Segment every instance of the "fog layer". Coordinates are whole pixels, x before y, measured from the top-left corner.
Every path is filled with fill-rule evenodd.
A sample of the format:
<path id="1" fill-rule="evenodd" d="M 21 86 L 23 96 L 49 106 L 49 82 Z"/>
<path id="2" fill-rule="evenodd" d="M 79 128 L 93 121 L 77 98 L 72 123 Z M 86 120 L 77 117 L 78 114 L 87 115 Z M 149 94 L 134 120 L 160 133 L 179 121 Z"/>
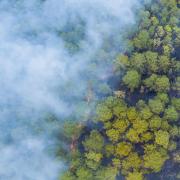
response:
<path id="1" fill-rule="evenodd" d="M 52 180 L 57 179 L 59 171 L 64 168 L 63 163 L 56 160 L 48 150 L 50 146 L 53 146 L 53 137 L 49 132 L 53 131 L 53 127 L 44 124 L 44 115 L 48 112 L 56 114 L 60 119 L 72 113 L 74 106 L 70 99 L 75 97 L 77 98 L 84 94 L 87 87 L 87 80 L 83 75 L 90 65 L 93 56 L 102 46 L 104 36 L 112 35 L 116 31 L 125 29 L 125 26 L 134 22 L 133 8 L 139 4 L 136 0 L 90 0 L 48 0 L 44 1 L 40 0 L 1 0 L 0 3 L 0 152 L 1 156 L 0 161 L 0 179 L 7 180 Z M 83 35 L 79 42 L 79 50 L 75 53 L 68 52 L 64 39 L 61 35 L 68 25 L 77 25 L 80 21 L 84 22 Z M 103 69 L 96 75 L 100 77 L 104 73 Z"/>

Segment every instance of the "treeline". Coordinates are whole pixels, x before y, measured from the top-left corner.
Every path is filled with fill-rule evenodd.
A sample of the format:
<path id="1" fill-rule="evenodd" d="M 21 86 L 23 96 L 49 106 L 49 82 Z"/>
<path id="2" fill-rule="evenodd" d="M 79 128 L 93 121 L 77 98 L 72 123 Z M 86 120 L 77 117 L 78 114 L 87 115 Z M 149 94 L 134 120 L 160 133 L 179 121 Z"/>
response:
<path id="1" fill-rule="evenodd" d="M 180 163 L 180 148 L 177 143 L 180 138 L 180 123 L 179 119 L 180 105 L 179 93 L 180 87 L 180 51 L 180 29 L 179 25 L 180 11 L 180 0 L 155 0 L 150 3 L 144 3 L 144 10 L 140 11 L 138 22 L 138 30 L 134 33 L 129 34 L 128 48 L 126 52 L 118 55 L 114 62 L 114 76 L 119 75 L 119 79 L 122 79 L 123 89 L 122 85 L 112 94 L 98 102 L 95 115 L 93 115 L 93 120 L 84 125 L 70 124 L 65 124 L 66 137 L 72 140 L 71 149 L 71 153 L 69 157 L 70 163 L 70 169 L 59 178 L 63 180 L 115 180 L 119 175 L 123 175 L 127 180 L 143 180 L 147 174 L 159 172 L 162 168 L 167 160 L 171 158 L 177 163 Z M 137 102 L 129 103 L 135 99 L 131 96 L 136 96 L 137 91 L 139 93 Z M 119 74 L 123 74 L 122 78 Z M 129 104 L 135 104 L 134 106 Z"/>

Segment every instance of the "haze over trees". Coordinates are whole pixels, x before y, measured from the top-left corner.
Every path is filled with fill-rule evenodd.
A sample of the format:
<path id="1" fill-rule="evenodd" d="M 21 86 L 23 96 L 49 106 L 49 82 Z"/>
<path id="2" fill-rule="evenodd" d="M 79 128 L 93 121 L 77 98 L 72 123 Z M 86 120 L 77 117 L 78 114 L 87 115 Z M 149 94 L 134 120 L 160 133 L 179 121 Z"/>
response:
<path id="1" fill-rule="evenodd" d="M 179 1 L 173 0 L 153 0 L 149 3 L 144 1 L 144 9 L 141 10 L 137 24 L 137 31 L 132 33 L 128 31 L 128 44 L 125 54 L 118 53 L 114 61 L 114 72 L 113 76 L 121 80 L 121 84 L 114 90 L 120 92 L 120 95 L 116 93 L 109 93 L 97 102 L 96 109 L 90 116 L 91 120 L 84 124 L 80 130 L 80 134 L 76 139 L 76 144 L 71 154 L 70 169 L 59 178 L 62 180 L 102 180 L 106 179 L 111 180 L 116 180 L 119 175 L 123 175 L 127 180 L 143 180 L 148 174 L 160 172 L 167 160 L 172 159 L 172 154 L 175 162 L 180 162 L 179 148 L 177 143 L 180 138 L 179 113 L 180 109 L 179 88 L 179 79 L 180 65 L 179 61 L 180 33 L 179 21 L 180 15 L 180 5 Z M 116 72 L 121 72 L 121 76 Z"/>

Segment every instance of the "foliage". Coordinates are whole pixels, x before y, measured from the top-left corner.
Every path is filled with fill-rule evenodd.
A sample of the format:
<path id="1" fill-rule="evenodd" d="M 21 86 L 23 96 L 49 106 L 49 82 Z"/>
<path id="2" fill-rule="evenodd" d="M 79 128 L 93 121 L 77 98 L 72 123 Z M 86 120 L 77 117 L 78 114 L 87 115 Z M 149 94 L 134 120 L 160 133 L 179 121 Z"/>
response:
<path id="1" fill-rule="evenodd" d="M 132 168 L 134 171 L 140 170 L 140 169 L 142 166 L 142 160 L 138 154 L 138 153 L 133 152 L 131 153 L 130 153 L 128 157 L 125 158 L 122 162 L 122 167 L 123 171 L 128 173 Z"/>
<path id="2" fill-rule="evenodd" d="M 152 43 L 151 39 L 150 38 L 149 34 L 147 30 L 143 30 L 141 31 L 140 31 L 138 35 L 136 35 L 138 36 L 134 38 L 133 43 L 134 47 L 136 47 L 138 49 L 147 49 L 151 47 Z"/>
<path id="3" fill-rule="evenodd" d="M 151 118 L 153 114 L 148 106 L 145 106 L 145 107 L 141 109 L 140 115 L 143 119 L 147 119 L 146 120 Z"/>
<path id="4" fill-rule="evenodd" d="M 172 102 L 173 107 L 175 107 L 177 111 L 180 111 L 180 98 L 174 98 L 173 97 Z"/>
<path id="5" fill-rule="evenodd" d="M 91 132 L 89 137 L 86 137 L 85 141 L 83 141 L 83 144 L 85 148 L 88 152 L 90 150 L 94 151 L 101 152 L 102 149 L 104 144 L 104 140 L 100 133 L 98 131 L 94 130 L 92 131 Z"/>
<path id="6" fill-rule="evenodd" d="M 160 171 L 164 163 L 167 159 L 168 158 L 167 155 L 163 155 L 160 151 L 152 150 L 146 150 L 146 152 L 144 156 L 143 155 L 144 163 L 144 167 L 148 169 L 150 169 L 154 172 L 156 172 Z"/>
<path id="7" fill-rule="evenodd" d="M 141 77 L 140 76 L 140 75 L 137 71 L 133 70 L 129 71 L 128 71 L 125 76 L 124 75 L 123 81 L 130 89 L 132 91 L 139 86 Z"/>
<path id="8" fill-rule="evenodd" d="M 160 130 L 156 132 L 155 135 L 155 142 L 159 145 L 161 145 L 165 148 L 167 148 L 169 143 L 169 138 L 170 136 L 168 132 L 166 131 L 165 131 Z"/>
<path id="9" fill-rule="evenodd" d="M 164 75 L 163 76 L 159 76 L 155 74 L 152 74 L 149 78 L 145 79 L 144 82 L 145 86 L 149 88 L 151 90 L 153 90 L 157 92 L 165 92 L 169 91 L 170 87 L 170 83 L 168 77 Z"/>
<path id="10" fill-rule="evenodd" d="M 176 110 L 173 106 L 169 106 L 166 110 L 165 108 L 165 118 L 170 121 L 177 121 L 178 120 L 178 116 L 179 116 L 177 111 Z"/>
<path id="11" fill-rule="evenodd" d="M 159 113 L 163 112 L 164 108 L 164 105 L 161 100 L 157 99 L 150 99 L 149 102 L 149 106 L 152 112 L 156 114 L 161 114 Z"/>
<path id="12" fill-rule="evenodd" d="M 97 108 L 97 119 L 101 121 L 106 121 L 112 118 L 113 115 L 111 110 L 105 105 L 101 106 L 102 105 L 98 105 Z"/>
<path id="13" fill-rule="evenodd" d="M 110 129 L 106 131 L 106 134 L 111 141 L 116 142 L 120 139 L 120 134 L 118 130 L 112 129 Z"/>
<path id="14" fill-rule="evenodd" d="M 131 128 L 131 130 L 130 128 L 126 135 L 127 139 L 132 142 L 135 142 L 136 143 L 140 141 L 139 135 L 137 131 L 136 130 Z"/>
<path id="15" fill-rule="evenodd" d="M 131 152 L 132 148 L 132 145 L 129 143 L 124 142 L 120 142 L 120 144 L 119 142 L 115 148 L 115 153 L 118 157 L 122 157 L 129 156 L 127 155 Z"/>
<path id="16" fill-rule="evenodd" d="M 132 172 L 134 173 L 129 173 L 127 177 L 127 180 L 143 180 L 143 174 L 139 172 Z"/>
<path id="17" fill-rule="evenodd" d="M 119 119 L 115 121 L 112 126 L 113 126 L 113 128 L 117 129 L 119 133 L 124 133 L 127 128 L 129 124 L 128 121 L 122 119 L 122 120 Z"/>
<path id="18" fill-rule="evenodd" d="M 173 157 L 174 161 L 179 162 L 179 152 L 174 152 L 178 147 L 175 141 L 179 138 L 180 131 L 179 124 L 180 101 L 178 97 L 180 86 L 180 81 L 179 72 L 180 64 L 176 56 L 178 53 L 180 41 L 180 30 L 178 26 L 179 12 L 179 8 L 176 0 L 153 0 L 149 3 L 146 1 L 144 9 L 141 11 L 136 32 L 128 34 L 128 48 L 125 53 L 118 52 L 114 62 L 114 66 L 113 70 L 115 79 L 119 78 L 118 81 L 122 79 L 123 85 L 111 91 L 108 85 L 100 86 L 98 93 L 103 95 L 107 95 L 112 92 L 121 92 L 110 96 L 103 98 L 97 103 L 95 115 L 95 121 L 92 122 L 93 126 L 88 127 L 89 123 L 82 135 L 84 137 L 79 139 L 77 148 L 81 148 L 81 156 L 72 157 L 78 161 L 72 161 L 73 168 L 63 175 L 62 180 L 86 179 L 93 180 L 115 180 L 119 173 L 123 174 L 127 180 L 143 180 L 145 174 L 159 172 L 168 158 L 168 153 L 174 153 Z M 70 135 L 76 131 L 69 129 Z M 119 75 L 122 75 L 121 79 Z M 92 127 L 95 127 L 95 131 Z M 137 92 L 137 97 L 135 98 Z"/>
<path id="19" fill-rule="evenodd" d="M 161 127 L 162 119 L 158 116 L 154 116 L 150 119 L 149 123 L 149 127 L 154 130 L 159 129 Z"/>
<path id="20" fill-rule="evenodd" d="M 92 180 L 93 175 L 92 175 L 91 171 L 86 168 L 82 167 L 78 169 L 76 173 L 77 177 L 78 180 L 84 180 L 84 179 L 88 180 Z"/>
<path id="21" fill-rule="evenodd" d="M 105 180 L 106 179 L 111 180 L 115 180 L 117 172 L 117 169 L 115 168 L 109 167 L 105 167 L 107 168 L 101 168 L 100 171 L 99 169 L 95 175 L 95 180 Z"/>
<path id="22" fill-rule="evenodd" d="M 60 180 L 76 180 L 76 176 L 75 176 L 69 171 L 65 172 L 59 179 Z"/>
<path id="23" fill-rule="evenodd" d="M 81 126 L 77 125 L 79 124 L 72 121 L 66 121 L 64 124 L 64 129 L 63 127 L 64 133 L 66 137 L 71 139 L 73 136 L 77 138 L 78 138 L 79 134 L 80 136 L 81 130 Z"/>

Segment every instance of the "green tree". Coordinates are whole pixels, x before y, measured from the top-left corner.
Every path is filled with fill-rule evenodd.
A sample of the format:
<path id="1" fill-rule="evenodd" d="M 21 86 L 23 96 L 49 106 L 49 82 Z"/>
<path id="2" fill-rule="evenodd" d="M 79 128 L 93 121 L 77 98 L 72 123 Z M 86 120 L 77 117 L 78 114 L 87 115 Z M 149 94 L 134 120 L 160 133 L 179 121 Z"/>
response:
<path id="1" fill-rule="evenodd" d="M 154 137 L 153 133 L 149 132 L 144 132 L 146 133 L 141 134 L 140 138 L 140 142 L 145 142 L 145 143 L 154 139 Z"/>
<path id="2" fill-rule="evenodd" d="M 66 121 L 64 124 L 63 128 L 64 134 L 67 138 L 72 139 L 70 138 L 74 137 L 78 138 L 81 132 L 81 126 L 77 125 L 79 124 L 73 121 Z"/>
<path id="3" fill-rule="evenodd" d="M 165 92 L 169 91 L 170 87 L 170 83 L 168 77 L 164 75 L 162 76 L 157 76 L 156 74 L 152 74 L 149 78 L 145 79 L 144 82 L 145 86 L 149 88 L 150 90 L 154 90 L 158 92 Z"/>
<path id="4" fill-rule="evenodd" d="M 167 73 L 170 67 L 170 62 L 169 57 L 165 56 L 159 56 L 159 67 L 160 71 L 161 71 L 165 73 Z"/>
<path id="5" fill-rule="evenodd" d="M 172 127 L 171 125 L 169 132 L 171 136 L 171 137 L 175 137 L 179 135 L 179 131 L 178 126 L 174 125 Z"/>
<path id="6" fill-rule="evenodd" d="M 158 93 L 156 97 L 157 99 L 162 100 L 160 101 L 164 104 L 167 104 L 169 102 L 169 98 L 167 93 Z"/>
<path id="7" fill-rule="evenodd" d="M 120 142 L 120 144 L 119 142 L 115 148 L 115 154 L 120 157 L 123 157 L 128 156 L 129 152 L 130 153 L 132 149 L 132 144 L 125 142 Z"/>
<path id="8" fill-rule="evenodd" d="M 152 74 L 150 77 L 144 80 L 144 85 L 150 89 L 150 90 L 154 90 L 155 86 L 155 82 L 156 82 L 158 76 L 156 74 Z"/>
<path id="9" fill-rule="evenodd" d="M 65 172 L 62 176 L 60 176 L 59 180 L 75 180 L 78 178 L 74 175 L 72 175 L 74 174 L 69 171 Z"/>
<path id="10" fill-rule="evenodd" d="M 149 31 L 143 30 L 141 31 L 140 31 L 138 35 L 133 39 L 133 43 L 134 47 L 138 48 L 139 49 L 147 49 L 151 47 L 152 43 L 151 39 L 148 32 Z"/>
<path id="11" fill-rule="evenodd" d="M 146 120 L 151 118 L 153 114 L 148 106 L 144 107 L 140 112 L 140 116 L 143 118 L 141 119 L 145 119 Z"/>
<path id="12" fill-rule="evenodd" d="M 165 56 L 160 56 L 159 59 L 159 67 L 160 71 L 165 72 L 163 73 L 167 73 L 170 68 L 170 64 L 171 66 L 170 62 L 169 57 Z"/>
<path id="13" fill-rule="evenodd" d="M 139 100 L 136 105 L 137 108 L 140 112 L 144 107 L 145 109 L 146 105 L 145 101 L 141 100 Z"/>
<path id="14" fill-rule="evenodd" d="M 132 69 L 136 70 L 142 74 L 142 72 L 143 74 L 145 70 L 145 66 L 146 60 L 144 54 L 138 53 L 134 53 L 131 58 L 130 60 Z"/>
<path id="15" fill-rule="evenodd" d="M 148 11 L 143 11 L 145 10 L 141 11 L 140 15 L 142 18 L 141 17 L 142 23 L 141 24 L 141 28 L 148 28 L 151 24 L 150 16 L 150 12 Z"/>
<path id="16" fill-rule="evenodd" d="M 136 107 L 130 107 L 129 109 L 128 107 L 127 114 L 128 120 L 131 122 L 135 121 L 138 117 L 138 113 L 135 108 Z"/>
<path id="17" fill-rule="evenodd" d="M 105 147 L 105 152 L 107 157 L 111 157 L 109 156 L 114 155 L 115 149 L 113 144 L 107 144 Z"/>
<path id="18" fill-rule="evenodd" d="M 170 56 L 170 54 L 173 50 L 171 46 L 169 45 L 164 45 L 163 48 L 164 55 L 169 56 Z M 166 36 L 166 41 L 170 40 L 169 39 L 168 40 Z M 165 63 L 167 63 L 166 61 Z"/>
<path id="19" fill-rule="evenodd" d="M 177 111 L 180 111 L 180 98 L 172 98 L 172 103 L 173 107 L 175 107 Z"/>
<path id="20" fill-rule="evenodd" d="M 97 171 L 95 176 L 94 179 L 95 180 L 115 180 L 118 172 L 116 168 L 110 167 L 103 167 Z"/>
<path id="21" fill-rule="evenodd" d="M 164 114 L 165 119 L 169 120 L 170 121 L 177 121 L 179 116 L 178 112 L 176 110 L 173 106 L 169 106 L 166 110 L 165 108 L 165 116 Z"/>
<path id="22" fill-rule="evenodd" d="M 126 118 L 127 105 L 123 102 L 125 101 L 118 101 L 120 102 L 116 104 L 113 108 L 113 113 L 117 118 L 122 119 Z"/>
<path id="23" fill-rule="evenodd" d="M 165 130 L 169 130 L 170 128 L 170 126 L 167 120 L 163 119 L 162 123 L 161 124 L 161 129 Z"/>
<path id="24" fill-rule="evenodd" d="M 138 88 L 141 80 L 141 76 L 140 75 L 137 71 L 133 70 L 130 71 L 129 70 L 123 78 L 123 81 L 125 84 L 126 85 L 130 88 L 131 92 L 132 91 L 136 88 Z"/>
<path id="25" fill-rule="evenodd" d="M 83 144 L 85 148 L 87 151 L 91 150 L 97 152 L 101 152 L 102 149 L 104 145 L 104 139 L 101 134 L 97 131 L 96 130 L 92 130 L 90 134 L 90 136 L 86 137 L 85 141 L 83 141 Z"/>
<path id="26" fill-rule="evenodd" d="M 126 179 L 127 180 L 143 180 L 143 174 L 140 172 L 131 172 L 133 173 L 129 173 Z"/>
<path id="27" fill-rule="evenodd" d="M 123 70 L 121 69 L 125 69 L 129 67 L 130 65 L 129 59 L 128 56 L 120 54 L 120 55 L 117 56 L 114 62 L 115 70 L 117 72 Z"/>
<path id="28" fill-rule="evenodd" d="M 123 158 L 122 164 L 122 168 L 127 171 L 127 170 L 130 171 L 131 169 L 135 170 L 139 170 L 142 166 L 142 160 L 138 154 L 139 153 L 133 152 L 131 152 L 124 160 Z"/>
<path id="29" fill-rule="evenodd" d="M 155 142 L 159 145 L 160 145 L 167 149 L 169 142 L 169 140 L 170 136 L 168 132 L 166 131 L 158 130 L 160 131 L 155 132 Z"/>
<path id="30" fill-rule="evenodd" d="M 156 114 L 159 114 L 164 111 L 164 105 L 161 100 L 157 99 L 150 99 L 149 102 L 149 106 L 152 112 Z"/>
<path id="31" fill-rule="evenodd" d="M 99 163 L 101 160 L 103 156 L 101 153 L 95 153 L 97 152 L 89 151 L 91 152 L 85 153 L 85 157 L 90 160 L 92 160 Z"/>
<path id="32" fill-rule="evenodd" d="M 116 120 L 113 124 L 113 128 L 117 129 L 119 132 L 120 133 L 124 133 L 127 128 L 129 124 L 128 121 L 121 119 L 123 120 L 120 119 Z"/>
<path id="33" fill-rule="evenodd" d="M 93 176 L 92 172 L 88 169 L 84 167 L 80 167 L 82 168 L 78 168 L 76 172 L 77 178 L 79 180 L 85 180 L 83 179 L 89 180 L 93 180 Z"/>
<path id="34" fill-rule="evenodd" d="M 90 169 L 94 171 L 95 171 L 100 167 L 100 163 L 93 160 L 86 159 L 85 162 L 85 166 L 86 166 Z"/>
<path id="35" fill-rule="evenodd" d="M 150 119 L 149 123 L 149 127 L 154 130 L 159 129 L 161 127 L 162 119 L 158 116 L 154 116 Z"/>
<path id="36" fill-rule="evenodd" d="M 104 122 L 110 120 L 113 116 L 112 110 L 106 105 L 104 104 L 98 104 L 96 110 L 97 118 L 95 118 L 99 121 L 103 121 Z"/>
<path id="37" fill-rule="evenodd" d="M 132 142 L 134 143 L 138 143 L 140 140 L 139 135 L 137 131 L 131 128 L 131 130 L 130 128 L 126 135 L 127 139 Z"/>
<path id="38" fill-rule="evenodd" d="M 114 129 L 110 129 L 106 131 L 106 134 L 111 141 L 113 142 L 117 142 L 120 138 L 120 134 L 118 130 Z"/>
<path id="39" fill-rule="evenodd" d="M 153 26 L 157 26 L 159 24 L 159 20 L 156 16 L 152 16 L 151 19 L 152 24 Z"/>
<path id="40" fill-rule="evenodd" d="M 158 26 L 157 29 L 157 34 L 159 37 L 163 37 L 165 34 L 165 32 L 163 26 Z"/>
<path id="41" fill-rule="evenodd" d="M 177 10 L 176 11 L 177 7 L 177 3 L 176 0 L 170 0 L 172 1 L 165 0 L 161 0 L 160 2 L 162 6 L 162 7 L 166 8 L 164 7 L 169 8 L 172 10 L 176 12 Z M 170 13 L 170 12 L 169 11 L 169 13 Z"/>
<path id="42" fill-rule="evenodd" d="M 156 149 L 154 150 L 146 150 L 144 156 L 143 155 L 144 163 L 144 167 L 150 169 L 154 172 L 159 172 L 167 159 L 168 158 L 166 154 L 163 153 L 165 152 L 157 151 Z"/>
<path id="43" fill-rule="evenodd" d="M 148 122 L 146 120 L 138 119 L 137 120 L 133 122 L 133 127 L 136 131 L 136 132 L 140 134 L 141 133 L 143 133 L 147 131 L 148 129 Z"/>
<path id="44" fill-rule="evenodd" d="M 147 71 L 151 73 L 156 73 L 158 70 L 158 53 L 149 51 L 148 50 L 145 54 L 146 60 L 146 64 L 148 67 L 147 66 Z"/>
<path id="45" fill-rule="evenodd" d="M 170 83 L 168 77 L 166 76 L 161 76 L 157 78 L 155 82 L 155 90 L 159 92 L 165 92 L 169 91 L 170 87 Z"/>
<path id="46" fill-rule="evenodd" d="M 121 163 L 120 159 L 116 158 L 113 158 L 112 161 L 112 165 L 117 168 L 121 168 Z"/>

